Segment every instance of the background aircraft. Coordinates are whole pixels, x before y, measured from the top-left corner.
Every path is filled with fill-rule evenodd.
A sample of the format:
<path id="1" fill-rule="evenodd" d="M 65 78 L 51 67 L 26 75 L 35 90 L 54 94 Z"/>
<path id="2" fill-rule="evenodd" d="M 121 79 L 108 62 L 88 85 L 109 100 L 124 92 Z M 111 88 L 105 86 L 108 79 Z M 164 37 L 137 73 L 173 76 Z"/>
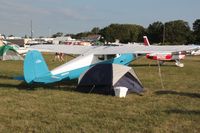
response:
<path id="1" fill-rule="evenodd" d="M 146 58 L 154 60 L 158 60 L 160 64 L 162 64 L 167 61 L 175 61 L 175 65 L 179 67 L 184 67 L 184 64 L 179 61 L 183 59 L 184 59 L 186 54 L 186 51 L 180 51 L 176 52 L 163 52 L 159 53 L 161 52 L 150 53 L 146 54 Z M 143 36 L 144 41 L 144 45 L 150 47 L 151 47 L 151 46 L 147 37 L 148 36 Z"/>
<path id="2" fill-rule="evenodd" d="M 200 55 L 200 50 L 195 50 L 197 51 L 193 51 L 192 50 L 191 55 Z"/>
<path id="3" fill-rule="evenodd" d="M 196 46 L 153 46 L 147 47 L 143 45 L 133 45 L 111 46 L 82 46 L 60 45 L 34 45 L 29 48 L 33 50 L 28 52 L 25 58 L 24 63 L 24 78 L 27 83 L 45 83 L 43 84 L 51 83 L 63 80 L 69 80 L 78 78 L 81 74 L 93 66 L 100 63 L 112 63 L 124 65 L 128 65 L 131 61 L 135 60 L 138 54 L 156 53 L 176 52 L 189 50 L 193 50 L 197 48 Z M 38 50 L 48 52 L 59 52 L 69 54 L 75 54 L 80 56 L 50 71 L 49 70 L 40 52 L 35 50 Z"/>
<path id="4" fill-rule="evenodd" d="M 25 55 L 28 51 L 27 47 L 20 47 L 19 45 L 11 43 L 12 42 L 4 41 L 3 39 L 3 45 L 8 45 L 12 47 L 21 55 Z"/>

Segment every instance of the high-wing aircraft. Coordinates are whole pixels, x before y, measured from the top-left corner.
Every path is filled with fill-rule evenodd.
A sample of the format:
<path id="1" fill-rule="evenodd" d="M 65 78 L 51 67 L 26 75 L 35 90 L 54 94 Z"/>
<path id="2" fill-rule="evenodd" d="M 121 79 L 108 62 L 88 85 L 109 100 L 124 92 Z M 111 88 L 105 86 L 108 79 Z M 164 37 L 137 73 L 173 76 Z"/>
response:
<path id="1" fill-rule="evenodd" d="M 21 55 L 25 55 L 28 51 L 29 50 L 25 47 L 18 47 L 20 46 L 13 44 L 15 45 L 9 45 L 11 46 Z"/>
<path id="2" fill-rule="evenodd" d="M 175 65 L 179 67 L 184 67 L 184 64 L 179 61 L 183 59 L 184 59 L 186 54 L 186 51 L 173 52 L 169 52 L 170 51 L 166 52 L 160 52 L 150 53 L 146 54 L 146 58 L 154 60 L 158 60 L 160 64 L 162 64 L 167 61 L 175 61 Z M 147 37 L 148 36 L 143 36 L 144 41 L 144 45 L 147 46 L 151 46 Z"/>
<path id="3" fill-rule="evenodd" d="M 126 44 L 128 45 L 112 46 L 94 46 L 60 45 L 35 45 L 30 47 L 31 50 L 26 55 L 24 62 L 24 78 L 27 83 L 45 83 L 43 84 L 51 83 L 63 80 L 69 80 L 78 78 L 81 74 L 93 66 L 100 63 L 112 63 L 124 65 L 128 65 L 131 62 L 136 59 L 137 54 L 157 53 L 161 52 L 160 53 L 164 52 L 165 53 L 169 52 L 169 53 L 185 51 L 191 50 L 198 49 L 198 47 L 193 45 L 191 46 L 151 46 L 147 47 L 143 45 L 134 44 Z M 39 51 L 52 52 L 58 52 L 68 54 L 72 54 L 79 55 L 78 57 L 50 71 L 49 70 L 42 55 Z"/>
<path id="4" fill-rule="evenodd" d="M 200 50 L 196 50 L 198 51 L 193 51 L 192 50 L 191 55 L 200 55 Z"/>

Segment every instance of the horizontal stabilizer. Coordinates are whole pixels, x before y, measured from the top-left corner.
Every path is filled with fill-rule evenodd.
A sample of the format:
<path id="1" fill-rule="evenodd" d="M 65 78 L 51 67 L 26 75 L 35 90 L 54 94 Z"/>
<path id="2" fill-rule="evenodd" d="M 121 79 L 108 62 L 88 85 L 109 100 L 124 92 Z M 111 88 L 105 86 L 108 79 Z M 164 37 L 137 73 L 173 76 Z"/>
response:
<path id="1" fill-rule="evenodd" d="M 21 81 L 25 81 L 24 77 L 22 76 L 17 76 L 19 77 L 14 77 L 13 79 Z"/>

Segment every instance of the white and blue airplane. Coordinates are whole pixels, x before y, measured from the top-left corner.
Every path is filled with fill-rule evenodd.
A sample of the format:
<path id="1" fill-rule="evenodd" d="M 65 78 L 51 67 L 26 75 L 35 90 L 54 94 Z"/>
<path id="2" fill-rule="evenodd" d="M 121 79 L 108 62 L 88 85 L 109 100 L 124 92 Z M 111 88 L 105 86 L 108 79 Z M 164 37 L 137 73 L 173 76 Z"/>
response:
<path id="1" fill-rule="evenodd" d="M 147 47 L 143 45 L 135 44 L 126 44 L 128 45 L 112 46 L 88 46 L 56 45 L 35 45 L 31 47 L 25 58 L 24 63 L 24 78 L 27 83 L 41 83 L 45 84 L 52 83 L 64 80 L 70 80 L 79 78 L 79 76 L 91 67 L 97 64 L 102 63 L 112 63 L 124 65 L 128 65 L 137 58 L 137 54 L 158 53 L 169 52 L 173 53 L 198 49 L 199 47 L 194 45 L 186 46 L 184 45 L 180 46 L 151 46 Z M 39 52 L 56 52 L 68 54 L 72 54 L 79 55 L 78 57 L 50 71 L 41 53 Z"/>

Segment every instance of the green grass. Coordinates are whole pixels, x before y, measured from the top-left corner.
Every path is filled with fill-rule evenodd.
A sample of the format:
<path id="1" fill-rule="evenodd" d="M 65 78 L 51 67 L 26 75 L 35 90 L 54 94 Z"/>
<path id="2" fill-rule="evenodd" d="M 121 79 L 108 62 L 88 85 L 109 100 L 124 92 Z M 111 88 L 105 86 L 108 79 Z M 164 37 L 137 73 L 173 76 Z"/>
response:
<path id="1" fill-rule="evenodd" d="M 158 72 L 158 67 L 156 66 L 156 62 L 142 58 L 136 61 L 131 64 L 144 86 L 147 90 L 143 96 L 141 96 L 134 94 L 129 94 L 124 98 L 121 99 L 117 97 L 107 96 L 95 94 L 84 94 L 73 90 L 76 84 L 76 81 L 44 86 L 30 86 L 20 81 L 13 80 L 12 77 L 22 75 L 23 66 L 21 61 L 0 61 L 0 132 L 132 132 L 150 132 L 154 133 L 167 132 L 200 132 L 200 56 L 195 57 L 187 57 L 185 61 L 184 59 L 185 67 L 183 68 L 174 67 L 174 63 L 166 63 L 166 65 L 161 67 L 164 88 L 162 88 Z M 46 54 L 45 57 L 51 69 L 61 63 L 57 62 L 53 62 L 53 55 Z"/>

